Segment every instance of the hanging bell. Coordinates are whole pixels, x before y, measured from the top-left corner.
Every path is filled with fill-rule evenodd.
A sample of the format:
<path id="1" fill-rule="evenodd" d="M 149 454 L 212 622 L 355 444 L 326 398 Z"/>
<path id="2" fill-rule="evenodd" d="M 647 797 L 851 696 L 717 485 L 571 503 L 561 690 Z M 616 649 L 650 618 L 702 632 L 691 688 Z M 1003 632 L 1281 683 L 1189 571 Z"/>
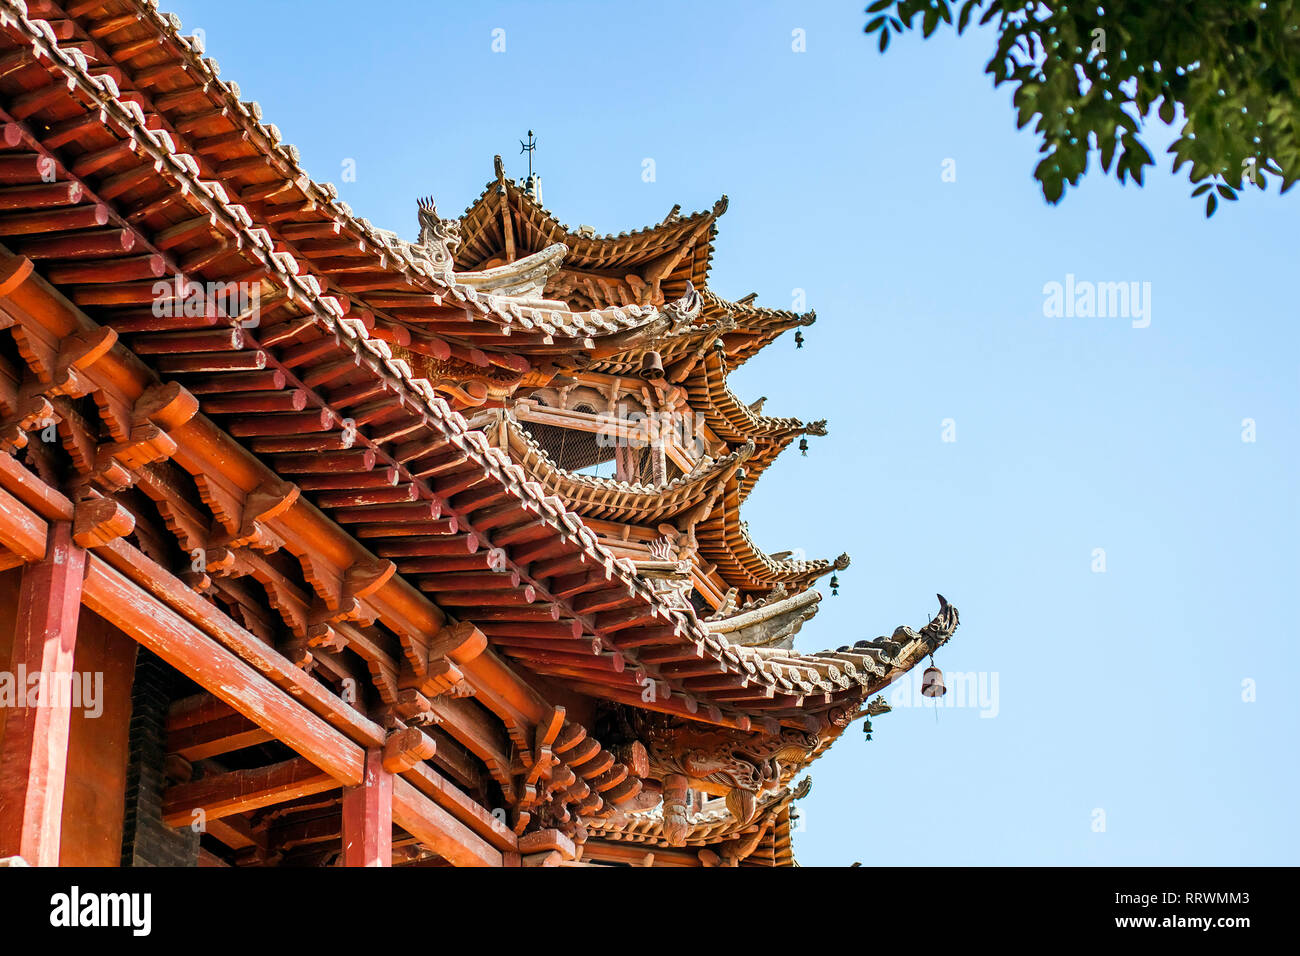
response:
<path id="1" fill-rule="evenodd" d="M 794 337 L 794 340 L 796 344 L 796 348 L 801 349 L 804 343 L 804 337 L 801 331 L 797 330 Z"/>
<path id="2" fill-rule="evenodd" d="M 803 456 L 807 456 L 808 448 L 808 443 L 806 438 L 801 438 L 799 444 L 799 449 Z"/>
<path id="3" fill-rule="evenodd" d="M 942 671 L 935 666 L 929 666 L 924 672 L 922 677 L 921 692 L 924 697 L 940 697 L 947 693 L 943 680 Z"/>
<path id="4" fill-rule="evenodd" d="M 638 374 L 643 381 L 658 381 L 664 379 L 664 370 L 660 353 L 656 351 L 649 351 L 642 355 L 641 367 Z"/>
<path id="5" fill-rule="evenodd" d="M 830 581 L 830 585 L 832 592 L 832 596 L 837 596 L 839 584 L 837 575 L 832 574 Z"/>

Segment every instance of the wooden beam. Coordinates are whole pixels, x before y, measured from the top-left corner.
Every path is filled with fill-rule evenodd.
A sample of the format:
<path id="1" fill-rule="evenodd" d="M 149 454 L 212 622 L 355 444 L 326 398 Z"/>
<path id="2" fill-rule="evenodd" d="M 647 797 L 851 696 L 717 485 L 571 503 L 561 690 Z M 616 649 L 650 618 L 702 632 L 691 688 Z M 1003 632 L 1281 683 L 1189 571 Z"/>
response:
<path id="1" fill-rule="evenodd" d="M 274 739 L 269 733 L 242 715 L 231 712 L 224 716 L 202 723 L 180 728 L 168 727 L 166 747 L 169 753 L 175 753 L 192 762 L 267 742 Z"/>
<path id="2" fill-rule="evenodd" d="M 166 606 L 154 600 L 93 554 L 89 560 L 85 589 L 86 605 L 299 753 L 339 783 L 352 786 L 362 784 L 366 752 Z M 405 780 L 394 779 L 393 821 L 433 850 L 456 865 L 501 865 L 501 853 Z"/>
<path id="3" fill-rule="evenodd" d="M 90 557 L 86 576 L 85 599 L 86 605 L 177 669 L 344 784 L 355 785 L 361 783 L 364 750 L 295 700 L 183 617 L 135 585 L 95 555 Z"/>
<path id="4" fill-rule="evenodd" d="M 12 652 L 7 676 L 16 699 L 5 703 L 4 735 L 0 745 L 0 857 L 18 856 L 35 866 L 58 866 L 64 789 L 71 718 L 71 695 L 77 628 L 87 554 L 72 542 L 72 526 L 60 521 L 49 528 L 47 552 L 43 560 L 23 568 Z M 38 698 L 26 706 L 32 678 L 39 674 Z"/>
<path id="5" fill-rule="evenodd" d="M 165 792 L 163 802 L 163 822 L 172 827 L 188 826 L 196 820 L 195 814 L 201 812 L 204 819 L 217 819 L 285 802 L 338 788 L 338 782 L 307 759 L 294 758 L 268 767 L 232 771 L 173 786 Z"/>
<path id="6" fill-rule="evenodd" d="M 393 789 L 394 775 L 383 767 L 383 750 L 371 749 L 366 752 L 364 781 L 361 786 L 344 788 L 342 812 L 343 861 L 345 866 L 388 867 L 392 861 Z"/>
<path id="7" fill-rule="evenodd" d="M 393 789 L 393 820 L 431 850 L 458 866 L 503 866 L 503 855 L 440 807 L 424 796 L 410 783 L 401 778 L 395 778 Z"/>
<path id="8" fill-rule="evenodd" d="M 248 663 L 257 671 L 349 738 L 367 747 L 382 745 L 384 738 L 383 729 L 342 701 L 328 689 L 236 624 L 163 568 L 124 541 L 118 540 L 100 549 L 98 554 L 122 574 Z"/>
<path id="9" fill-rule="evenodd" d="M 691 867 L 698 867 L 702 865 L 695 851 L 664 847 L 652 844 L 636 843 L 626 843 L 596 839 L 590 839 L 584 844 L 583 859 L 591 861 L 624 863 L 632 865 L 646 865 L 647 856 L 652 858 L 650 865 L 656 866 Z"/>
<path id="10" fill-rule="evenodd" d="M 47 531 L 45 521 L 16 498 L 5 491 L 0 490 L 0 514 L 4 519 L 0 524 L 0 544 L 26 562 L 39 561 L 47 552 Z M 13 462 L 9 455 L 0 454 L 0 462 Z"/>

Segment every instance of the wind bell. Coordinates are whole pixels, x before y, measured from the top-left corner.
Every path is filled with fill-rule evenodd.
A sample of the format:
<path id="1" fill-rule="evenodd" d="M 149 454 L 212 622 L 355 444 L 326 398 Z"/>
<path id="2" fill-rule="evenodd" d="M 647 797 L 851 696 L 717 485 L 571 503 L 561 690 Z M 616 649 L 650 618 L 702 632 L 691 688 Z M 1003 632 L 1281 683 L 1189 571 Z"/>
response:
<path id="1" fill-rule="evenodd" d="M 832 596 L 837 596 L 839 584 L 837 575 L 832 574 L 830 581 Z"/>
<path id="2" fill-rule="evenodd" d="M 804 341 L 804 337 L 801 331 L 796 330 L 794 340 L 796 344 L 796 348 L 799 349 L 803 348 Z"/>
<path id="3" fill-rule="evenodd" d="M 799 444 L 799 449 L 803 456 L 807 457 L 808 447 L 808 443 L 806 438 L 801 438 Z"/>
<path id="4" fill-rule="evenodd" d="M 940 697 L 946 694 L 946 688 L 944 684 L 942 671 L 934 665 L 933 657 L 931 657 L 931 666 L 925 669 L 922 677 L 921 692 L 924 697 Z"/>

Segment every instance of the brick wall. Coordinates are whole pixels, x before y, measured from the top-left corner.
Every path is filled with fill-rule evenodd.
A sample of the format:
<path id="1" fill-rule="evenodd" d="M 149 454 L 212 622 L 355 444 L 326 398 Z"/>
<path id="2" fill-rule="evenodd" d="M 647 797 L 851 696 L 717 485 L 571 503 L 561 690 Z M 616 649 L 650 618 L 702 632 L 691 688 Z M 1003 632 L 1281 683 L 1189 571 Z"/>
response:
<path id="1" fill-rule="evenodd" d="M 162 822 L 162 798 L 166 783 L 164 770 L 166 718 L 176 674 L 163 661 L 142 647 L 137 658 L 132 697 L 122 855 L 122 866 L 198 866 L 199 834 L 185 828 L 176 830 Z"/>

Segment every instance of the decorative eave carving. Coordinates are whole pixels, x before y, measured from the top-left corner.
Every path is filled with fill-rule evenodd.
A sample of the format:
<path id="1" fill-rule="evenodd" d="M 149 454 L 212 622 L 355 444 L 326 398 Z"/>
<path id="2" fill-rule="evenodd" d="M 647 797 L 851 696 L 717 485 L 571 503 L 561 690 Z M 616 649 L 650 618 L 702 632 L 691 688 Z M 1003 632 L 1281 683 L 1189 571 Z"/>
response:
<path id="1" fill-rule="evenodd" d="M 568 308 L 564 303 L 545 299 L 543 293 L 547 283 L 560 269 L 564 257 L 568 252 L 568 246 L 563 243 L 553 243 L 542 250 L 503 265 L 485 270 L 455 273 L 455 280 L 481 292 L 516 298 L 520 304 L 542 308 Z"/>
<path id="2" fill-rule="evenodd" d="M 651 774 L 663 778 L 665 783 L 665 807 L 669 800 L 669 780 L 678 774 L 684 777 L 693 787 L 724 796 L 727 806 L 738 821 L 747 824 L 753 817 L 760 793 L 776 790 L 786 782 L 794 771 L 808 761 L 822 744 L 817 734 L 782 727 L 774 734 L 755 735 L 717 729 L 667 715 L 641 711 L 626 713 L 627 726 L 646 747 Z"/>
<path id="3" fill-rule="evenodd" d="M 460 244 L 460 221 L 455 219 L 443 219 L 438 216 L 435 201 L 430 197 L 418 199 L 418 216 L 420 231 L 416 242 L 410 245 L 409 250 L 413 257 L 424 259 L 429 263 L 432 272 L 443 277 L 448 283 L 453 282 L 452 276 L 455 253 Z"/>

